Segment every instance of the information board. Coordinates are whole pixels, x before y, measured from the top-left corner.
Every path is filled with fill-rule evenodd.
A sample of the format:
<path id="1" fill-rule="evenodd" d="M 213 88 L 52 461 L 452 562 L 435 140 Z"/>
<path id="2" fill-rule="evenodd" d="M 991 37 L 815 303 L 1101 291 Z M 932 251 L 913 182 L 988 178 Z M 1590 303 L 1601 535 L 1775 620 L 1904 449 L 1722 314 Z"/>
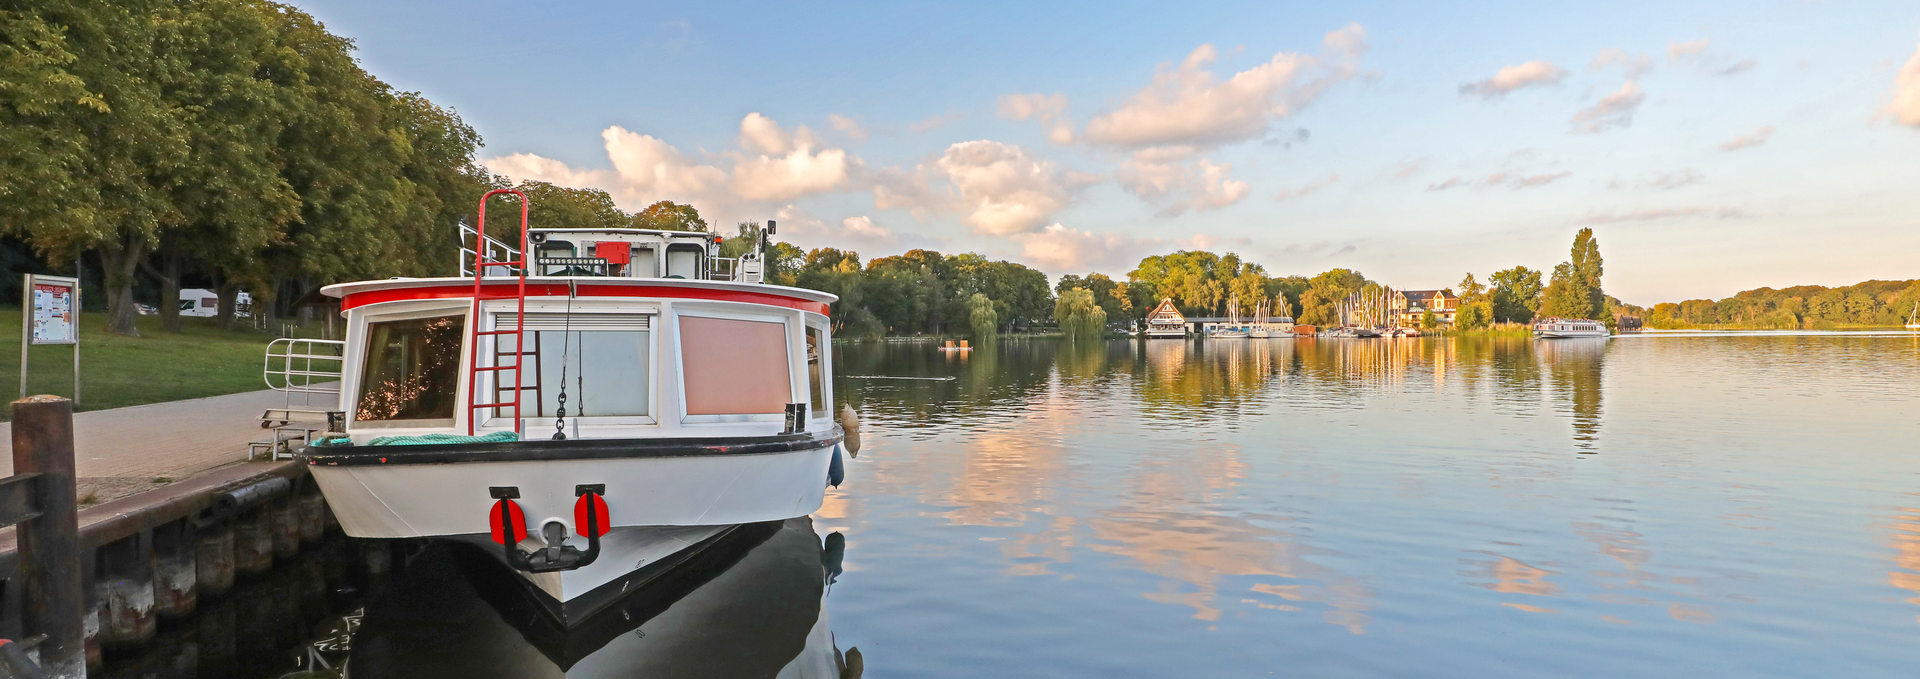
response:
<path id="1" fill-rule="evenodd" d="M 38 275 L 28 277 L 31 302 L 31 344 L 75 344 L 77 340 L 77 279 L 72 278 Z"/>

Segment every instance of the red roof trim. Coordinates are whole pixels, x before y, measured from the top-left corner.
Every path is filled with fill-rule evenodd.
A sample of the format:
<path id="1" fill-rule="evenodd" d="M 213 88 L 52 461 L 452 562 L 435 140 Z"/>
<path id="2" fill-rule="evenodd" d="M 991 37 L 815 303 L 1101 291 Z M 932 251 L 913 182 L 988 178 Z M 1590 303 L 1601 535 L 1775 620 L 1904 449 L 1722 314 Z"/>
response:
<path id="1" fill-rule="evenodd" d="M 577 286 L 579 295 L 589 297 L 650 297 L 707 301 L 740 302 L 782 307 L 829 315 L 829 304 L 766 293 L 708 288 L 689 288 L 662 286 L 609 285 L 582 284 Z M 372 304 L 397 301 L 445 299 L 472 299 L 472 284 L 447 285 L 383 289 L 346 293 L 341 302 L 342 311 Z M 565 284 L 527 283 L 528 297 L 563 297 L 569 293 Z M 514 299 L 515 285 L 506 283 L 488 284 L 482 291 L 483 299 Z"/>

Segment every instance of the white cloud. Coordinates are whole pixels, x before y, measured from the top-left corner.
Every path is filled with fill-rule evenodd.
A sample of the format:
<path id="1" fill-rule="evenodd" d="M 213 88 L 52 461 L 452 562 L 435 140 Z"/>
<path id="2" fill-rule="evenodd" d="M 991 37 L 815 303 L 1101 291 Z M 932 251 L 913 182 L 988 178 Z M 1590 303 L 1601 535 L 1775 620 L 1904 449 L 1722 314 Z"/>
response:
<path id="1" fill-rule="evenodd" d="M 1277 201 L 1284 201 L 1302 197 L 1319 191 L 1339 181 L 1337 174 L 1330 174 L 1326 180 L 1315 183 L 1310 183 L 1294 189 L 1287 189 L 1279 192 L 1273 197 Z"/>
<path id="2" fill-rule="evenodd" d="M 1390 178 L 1397 180 L 1404 180 L 1422 171 L 1431 158 L 1424 156 L 1416 159 L 1404 159 L 1395 163 L 1389 173 Z"/>
<path id="3" fill-rule="evenodd" d="M 765 154 L 782 155 L 789 153 L 799 145 L 812 146 L 817 144 L 811 131 L 804 126 L 799 126 L 797 133 L 790 133 L 781 128 L 777 122 L 756 112 L 747 115 L 741 122 L 738 143 L 741 148 Z"/>
<path id="4" fill-rule="evenodd" d="M 1058 179 L 1051 164 L 1033 156 L 1019 146 L 987 140 L 954 143 L 935 164 L 935 169 L 951 186 L 964 210 L 970 211 L 964 221 L 984 233 L 995 235 L 1008 235 L 1040 229 L 1053 214 L 1066 206 L 1070 195 Z"/>
<path id="5" fill-rule="evenodd" d="M 1021 260 L 1045 272 L 1077 272 L 1101 269 L 1117 270 L 1130 268 L 1141 258 L 1153 252 L 1168 249 L 1168 243 L 1161 239 L 1137 239 L 1121 234 L 1108 233 L 1100 234 L 1074 229 L 1055 223 L 1036 232 L 1017 235 L 1013 238 L 1022 245 Z"/>
<path id="6" fill-rule="evenodd" d="M 1892 99 L 1883 114 L 1902 125 L 1920 128 L 1920 48 L 1915 53 L 1896 74 Z"/>
<path id="7" fill-rule="evenodd" d="M 1680 188 L 1703 181 L 1704 177 L 1699 171 L 1691 168 L 1684 168 L 1669 172 L 1649 172 L 1636 181 L 1630 182 L 1617 178 L 1608 184 L 1610 189 L 1638 188 L 1663 190 Z"/>
<path id="8" fill-rule="evenodd" d="M 1624 212 L 1596 213 L 1580 219 L 1575 223 L 1587 225 L 1627 222 L 1655 221 L 1675 219 L 1697 218 L 1738 219 L 1748 217 L 1748 213 L 1739 208 L 1722 206 L 1688 206 L 1684 207 L 1637 209 Z"/>
<path id="9" fill-rule="evenodd" d="M 934 169 L 922 164 L 910 171 L 897 168 L 887 168 L 874 174 L 871 187 L 874 196 L 876 210 L 905 209 L 910 211 L 916 219 L 924 221 L 933 213 L 956 209 L 956 201 L 952 196 L 933 188 Z"/>
<path id="10" fill-rule="evenodd" d="M 1677 63 L 1683 60 L 1698 57 L 1712 44 L 1712 38 L 1702 38 L 1697 40 L 1682 42 L 1670 42 L 1667 47 L 1668 54 L 1670 61 Z"/>
<path id="11" fill-rule="evenodd" d="M 1486 99 L 1498 98 L 1519 89 L 1555 84 L 1567 77 L 1570 73 L 1550 62 L 1536 60 L 1514 66 L 1502 67 L 1493 77 L 1460 86 L 1459 91 L 1463 96 L 1480 96 Z"/>
<path id="12" fill-rule="evenodd" d="M 838 114 L 829 114 L 828 118 L 832 127 L 846 134 L 857 142 L 863 142 L 871 136 L 861 123 L 855 118 Z"/>
<path id="13" fill-rule="evenodd" d="M 1600 70 L 1610 66 L 1618 65 L 1622 68 L 1628 80 L 1635 80 L 1652 70 L 1654 66 L 1653 58 L 1645 54 L 1633 54 L 1618 48 L 1607 48 L 1600 51 L 1587 67 L 1591 70 Z"/>
<path id="14" fill-rule="evenodd" d="M 613 126 L 601 132 L 612 170 L 579 170 L 553 159 L 530 154 L 516 154 L 482 161 L 490 170 L 512 178 L 545 181 L 565 186 L 606 189 L 623 208 L 638 209 L 661 199 L 694 204 L 706 215 L 722 222 L 741 216 L 759 204 L 851 189 L 853 173 L 861 167 L 859 159 L 838 148 L 821 148 L 818 137 L 804 125 L 788 132 L 771 119 L 754 112 L 741 121 L 739 143 L 743 150 L 713 155 L 713 159 L 732 161 L 730 170 L 693 159 L 661 139 Z"/>
<path id="15" fill-rule="evenodd" d="M 966 117 L 963 113 L 954 112 L 946 114 L 931 116 L 922 120 L 908 125 L 909 130 L 918 133 L 932 130 Z"/>
<path id="16" fill-rule="evenodd" d="M 1531 175 L 1518 175 L 1505 172 L 1496 172 L 1477 179 L 1455 177 L 1428 186 L 1428 191 L 1443 191 L 1448 189 L 1470 187 L 1483 189 L 1504 187 L 1516 190 L 1539 187 L 1561 180 L 1572 175 L 1569 170 L 1556 173 L 1547 173 Z"/>
<path id="17" fill-rule="evenodd" d="M 1557 173 L 1552 173 L 1515 177 L 1508 184 L 1515 190 L 1542 186 L 1549 184 L 1572 175 L 1569 170 Z"/>
<path id="18" fill-rule="evenodd" d="M 1614 127 L 1627 127 L 1631 125 L 1634 111 L 1646 100 L 1644 94 L 1634 81 L 1630 80 L 1617 91 L 1603 98 L 1593 106 L 1579 111 L 1572 119 L 1574 133 L 1596 133 Z"/>
<path id="19" fill-rule="evenodd" d="M 999 102 L 999 115 L 1003 118 L 1015 120 L 1037 120 L 1048 132 L 1048 141 L 1057 144 L 1071 144 L 1074 139 L 1073 125 L 1065 115 L 1067 100 L 1063 94 L 1046 95 L 1034 93 L 1002 95 Z"/>
<path id="20" fill-rule="evenodd" d="M 1248 183 L 1230 178 L 1231 163 L 1215 163 L 1205 159 L 1182 162 L 1166 153 L 1166 148 L 1150 149 L 1138 153 L 1131 159 L 1122 163 L 1116 177 L 1123 188 L 1160 207 L 1162 216 L 1172 216 L 1188 210 L 1203 211 L 1224 207 L 1242 200 L 1251 191 Z"/>
<path id="21" fill-rule="evenodd" d="M 820 144 L 816 135 L 804 125 L 790 134 L 774 121 L 757 113 L 749 113 L 741 123 L 740 146 L 758 154 L 729 154 L 735 162 L 730 185 L 735 194 L 748 200 L 765 201 L 790 200 L 801 196 L 832 192 L 846 183 L 849 177 L 849 155 L 842 149 L 813 150 Z"/>
<path id="22" fill-rule="evenodd" d="M 1256 138 L 1266 133 L 1271 123 L 1312 102 L 1330 86 L 1357 74 L 1359 56 L 1366 51 L 1364 28 L 1356 24 L 1326 34 L 1320 57 L 1281 52 L 1265 63 L 1237 73 L 1223 81 L 1205 68 L 1217 59 L 1218 52 L 1211 44 L 1198 46 L 1175 69 L 1162 68 L 1149 85 L 1117 109 L 1095 117 L 1086 125 L 1084 137 L 1094 143 L 1133 148 L 1168 145 L 1213 146 Z"/>
<path id="23" fill-rule="evenodd" d="M 1752 132 L 1735 138 L 1721 144 L 1720 149 L 1730 151 L 1762 145 L 1768 141 L 1774 130 L 1773 125 L 1761 125 Z"/>
<path id="24" fill-rule="evenodd" d="M 780 239 L 805 249 L 828 247 L 865 253 L 868 259 L 887 253 L 903 251 L 903 235 L 876 223 L 869 216 L 846 217 L 836 224 L 826 222 L 793 205 L 786 205 L 776 214 L 780 224 L 779 235 Z M 907 234 L 904 239 L 924 242 L 928 239 Z"/>

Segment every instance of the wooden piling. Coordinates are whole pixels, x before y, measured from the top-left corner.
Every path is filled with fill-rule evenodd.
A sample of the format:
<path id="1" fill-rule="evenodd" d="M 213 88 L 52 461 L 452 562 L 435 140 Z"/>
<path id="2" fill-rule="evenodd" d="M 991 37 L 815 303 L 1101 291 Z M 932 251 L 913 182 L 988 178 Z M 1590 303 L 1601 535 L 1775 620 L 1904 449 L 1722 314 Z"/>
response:
<path id="1" fill-rule="evenodd" d="M 72 423 L 72 403 L 64 398 L 41 395 L 18 400 L 12 404 L 12 440 L 15 474 L 39 474 L 37 500 L 39 516 L 17 524 L 19 571 L 22 582 L 24 628 L 47 637 L 37 648 L 41 665 L 53 679 L 85 678 L 85 636 L 86 598 L 82 570 Z"/>

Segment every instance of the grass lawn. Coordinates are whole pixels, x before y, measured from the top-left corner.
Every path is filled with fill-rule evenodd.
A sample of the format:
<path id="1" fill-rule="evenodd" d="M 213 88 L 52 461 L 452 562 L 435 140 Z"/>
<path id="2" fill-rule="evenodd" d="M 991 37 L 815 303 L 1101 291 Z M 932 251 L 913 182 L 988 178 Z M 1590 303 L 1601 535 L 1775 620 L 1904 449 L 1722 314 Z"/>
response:
<path id="1" fill-rule="evenodd" d="M 82 390 L 79 410 L 95 410 L 267 389 L 262 376 L 263 353 L 274 335 L 250 329 L 217 330 L 211 318 L 183 318 L 182 333 L 162 332 L 158 316 L 138 316 L 141 337 L 133 338 L 105 333 L 105 313 L 82 313 L 80 319 Z M 27 394 L 51 394 L 72 398 L 73 347 L 69 345 L 33 346 Z M 18 306 L 0 307 L 0 366 L 0 386 L 9 401 L 18 397 L 21 311 Z M 0 408 L 0 422 L 10 418 L 10 411 Z"/>

